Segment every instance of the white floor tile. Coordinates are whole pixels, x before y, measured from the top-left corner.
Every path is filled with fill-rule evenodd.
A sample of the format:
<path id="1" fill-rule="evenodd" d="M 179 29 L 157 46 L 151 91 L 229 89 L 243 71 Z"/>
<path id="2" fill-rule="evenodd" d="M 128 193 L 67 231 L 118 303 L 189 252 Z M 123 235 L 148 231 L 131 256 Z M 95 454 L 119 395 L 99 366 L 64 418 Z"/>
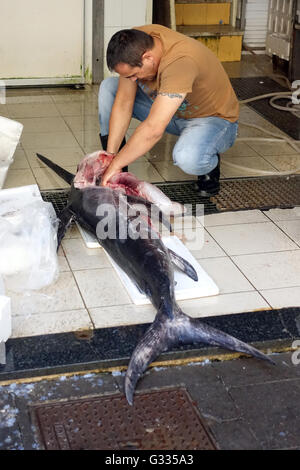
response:
<path id="1" fill-rule="evenodd" d="M 265 156 L 284 155 L 297 154 L 296 150 L 287 143 L 285 142 L 249 142 L 248 145 L 260 155 Z"/>
<path id="2" fill-rule="evenodd" d="M 20 104 L 9 104 L 7 105 L 10 116 L 12 119 L 38 117 L 48 117 L 55 116 L 59 117 L 59 112 L 55 104 L 51 103 L 24 103 Z"/>
<path id="3" fill-rule="evenodd" d="M 216 257 L 220 257 L 225 256 L 225 252 L 222 249 L 211 236 L 206 230 L 201 227 L 196 227 L 196 229 L 185 228 L 184 230 L 174 230 L 174 234 L 179 238 L 190 251 L 195 258 L 198 259 Z"/>
<path id="4" fill-rule="evenodd" d="M 99 121 L 98 116 L 88 115 L 83 115 L 79 116 L 66 116 L 64 119 L 66 123 L 72 131 L 72 132 L 84 130 L 83 131 L 97 130 L 99 134 Z"/>
<path id="5" fill-rule="evenodd" d="M 72 270 L 81 270 L 101 268 L 110 268 L 111 264 L 107 256 L 102 248 L 92 249 L 86 248 L 86 247 L 82 239 L 78 238 L 72 238 L 63 240 L 62 245 L 68 261 Z"/>
<path id="6" fill-rule="evenodd" d="M 66 102 L 59 102 L 61 103 L 56 103 L 56 106 L 62 116 L 74 116 L 91 115 L 98 116 L 98 105 L 94 102 Z"/>
<path id="7" fill-rule="evenodd" d="M 300 244 L 300 218 L 295 220 L 276 221 L 276 225 L 292 239 L 295 243 Z"/>
<path id="8" fill-rule="evenodd" d="M 279 154 L 281 155 L 277 155 L 265 156 L 264 159 L 268 162 L 276 169 L 280 172 L 281 171 L 287 171 L 293 173 L 299 173 L 300 171 L 300 162 L 299 155 Z"/>
<path id="9" fill-rule="evenodd" d="M 9 168 L 3 187 L 3 189 L 7 189 L 10 188 L 23 186 L 27 185 L 36 184 L 36 180 L 34 175 L 30 168 L 24 169 L 15 169 Z"/>
<path id="10" fill-rule="evenodd" d="M 190 175 L 182 171 L 179 167 L 174 165 L 172 161 L 168 162 L 169 161 L 160 161 L 152 160 L 153 164 L 159 173 L 164 179 L 166 181 L 175 181 L 196 180 L 198 176 L 192 175 Z"/>
<path id="11" fill-rule="evenodd" d="M 84 157 L 84 153 L 78 144 L 76 147 L 64 148 L 49 148 L 39 147 L 38 150 L 34 149 L 26 149 L 25 152 L 27 156 L 31 168 L 46 168 L 46 165 L 37 158 L 36 153 L 37 152 L 53 161 L 55 163 L 64 168 L 77 165 Z"/>
<path id="12" fill-rule="evenodd" d="M 12 337 L 21 337 L 41 335 L 62 333 L 83 330 L 93 329 L 93 325 L 86 309 L 79 310 L 75 310 L 58 312 L 52 312 L 40 314 L 33 314 L 18 316 L 12 318 Z"/>
<path id="13" fill-rule="evenodd" d="M 270 253 L 264 253 L 239 256 L 235 256 L 232 258 L 234 262 L 257 290 L 291 287 L 300 285 L 300 250 L 292 251 Z"/>
<path id="14" fill-rule="evenodd" d="M 53 117 L 42 117 L 22 118 L 18 120 L 24 125 L 22 136 L 20 141 L 22 141 L 24 135 L 28 133 L 63 132 L 68 132 L 69 129 L 64 120 L 58 116 Z"/>
<path id="15" fill-rule="evenodd" d="M 300 207 L 295 207 L 291 209 L 282 209 L 278 208 L 269 210 L 264 212 L 265 216 L 274 221 L 280 221 L 289 220 L 300 219 Z"/>
<path id="16" fill-rule="evenodd" d="M 246 142 L 242 142 L 236 141 L 233 146 L 221 155 L 221 160 L 225 159 L 230 156 L 237 157 L 245 157 L 245 156 L 249 157 L 254 156 L 258 156 L 258 155 Z"/>
<path id="17" fill-rule="evenodd" d="M 152 305 L 143 305 L 139 306 L 132 304 L 128 305 L 122 305 L 122 307 L 118 306 L 112 306 L 97 308 L 89 308 L 89 312 L 96 329 L 97 328 L 102 328 L 118 326 L 123 325 L 127 325 L 148 323 L 152 323 L 155 317 L 156 311 Z"/>
<path id="18" fill-rule="evenodd" d="M 39 152 L 39 148 L 66 148 L 70 147 L 75 148 L 80 148 L 78 143 L 71 131 L 65 132 L 55 132 L 27 133 L 22 136 L 22 145 L 25 150 L 29 149 L 33 149 L 34 151 Z"/>
<path id="19" fill-rule="evenodd" d="M 24 150 L 20 148 L 18 148 L 15 152 L 13 158 L 13 162 L 10 167 L 11 170 L 20 170 L 29 169 L 30 167 Z"/>
<path id="20" fill-rule="evenodd" d="M 185 300 L 178 303 L 184 312 L 193 317 L 203 317 L 239 313 L 252 311 L 269 309 L 270 308 L 268 304 L 257 291 L 251 291 L 250 292 L 236 293 L 232 293 L 198 299 Z"/>
<path id="21" fill-rule="evenodd" d="M 140 161 L 136 162 L 132 163 L 134 164 L 129 165 L 129 172 L 133 172 L 136 176 L 138 178 L 152 183 L 153 182 L 162 182 L 164 181 L 162 177 L 157 170 L 151 163 L 144 161 Z"/>
<path id="22" fill-rule="evenodd" d="M 278 289 L 262 290 L 260 291 L 261 295 L 265 298 L 272 308 L 279 309 L 279 308 L 296 307 L 300 307 L 300 286 L 296 286 L 294 287 L 290 287 Z"/>
<path id="23" fill-rule="evenodd" d="M 90 130 L 79 130 L 73 131 L 74 134 L 77 141 L 80 145 L 82 148 L 93 147 L 96 151 L 100 146 L 99 129 L 92 129 Z"/>
<path id="24" fill-rule="evenodd" d="M 202 259 L 198 262 L 205 271 L 213 280 L 219 288 L 220 294 L 224 294 L 236 292 L 250 291 L 255 289 L 241 272 L 228 257 L 221 257 L 217 258 Z"/>
<path id="25" fill-rule="evenodd" d="M 239 211 L 210 214 L 204 216 L 204 226 L 209 227 L 223 225 L 228 225 L 243 224 L 264 222 L 268 222 L 269 219 L 264 215 L 264 213 L 259 210 L 248 210 L 246 211 Z"/>
<path id="26" fill-rule="evenodd" d="M 122 305 L 130 303 L 130 299 L 116 273 L 115 273 L 113 268 L 102 268 L 104 269 L 99 269 L 75 271 L 74 275 L 84 301 L 87 308 Z"/>
<path id="27" fill-rule="evenodd" d="M 261 176 L 261 171 L 267 171 L 273 173 L 277 172 L 276 168 L 275 168 L 262 157 L 259 156 L 255 157 L 232 157 L 230 156 L 225 159 L 221 161 L 221 166 L 220 166 L 222 174 L 225 178 L 239 177 L 252 176 Z"/>
<path id="28" fill-rule="evenodd" d="M 255 253 L 259 253 L 279 251 L 297 249 L 298 247 L 275 225 L 271 222 L 265 222 L 267 223 L 244 224 L 210 227 L 207 228 L 208 231 L 228 255 L 237 255 Z"/>
<path id="29" fill-rule="evenodd" d="M 45 313 L 70 310 L 75 310 L 84 308 L 84 305 L 74 278 L 71 272 L 61 272 L 57 281 L 49 286 L 39 290 L 40 291 L 34 291 L 19 293 L 8 291 L 7 295 L 11 297 L 12 311 L 13 316 Z"/>
<path id="30" fill-rule="evenodd" d="M 40 190 L 61 189 L 70 188 L 70 185 L 66 182 L 49 168 L 45 167 L 46 168 L 33 168 L 33 173 Z M 77 173 L 76 172 L 76 166 L 70 167 L 65 167 L 66 170 L 73 174 Z"/>

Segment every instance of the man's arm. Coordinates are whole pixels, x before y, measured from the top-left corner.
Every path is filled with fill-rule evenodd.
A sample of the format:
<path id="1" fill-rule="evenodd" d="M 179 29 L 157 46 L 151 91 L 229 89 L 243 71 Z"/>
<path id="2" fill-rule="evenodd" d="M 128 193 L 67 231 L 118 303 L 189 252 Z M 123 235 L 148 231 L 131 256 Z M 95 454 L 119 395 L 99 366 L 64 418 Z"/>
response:
<path id="1" fill-rule="evenodd" d="M 107 147 L 107 151 L 113 153 L 117 153 L 117 152 L 130 124 L 135 98 L 137 87 L 138 84 L 120 76 L 118 88 L 114 103 L 112 108 L 109 125 L 109 135 Z"/>
<path id="2" fill-rule="evenodd" d="M 152 106 L 149 114 L 146 120 L 141 123 L 136 129 L 127 143 L 115 157 L 103 176 L 101 184 L 105 186 L 108 180 L 115 174 L 121 171 L 123 167 L 133 162 L 148 151 L 161 139 L 168 124 L 179 107 L 185 98 L 186 93 L 164 93 L 162 94 L 158 94 Z"/>

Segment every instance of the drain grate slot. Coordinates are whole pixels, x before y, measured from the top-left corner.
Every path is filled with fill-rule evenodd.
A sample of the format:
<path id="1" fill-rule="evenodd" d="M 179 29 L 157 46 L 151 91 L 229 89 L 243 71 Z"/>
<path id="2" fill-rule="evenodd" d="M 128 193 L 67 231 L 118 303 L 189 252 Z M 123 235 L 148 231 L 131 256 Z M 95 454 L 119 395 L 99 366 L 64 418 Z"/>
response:
<path id="1" fill-rule="evenodd" d="M 30 407 L 33 421 L 37 428 L 41 443 L 45 449 L 50 450 L 70 449 L 76 450 L 206 450 L 216 449 L 216 445 L 185 388 L 177 388 L 146 393 L 136 393 L 133 407 L 129 406 L 123 394 L 87 398 L 33 405 Z"/>

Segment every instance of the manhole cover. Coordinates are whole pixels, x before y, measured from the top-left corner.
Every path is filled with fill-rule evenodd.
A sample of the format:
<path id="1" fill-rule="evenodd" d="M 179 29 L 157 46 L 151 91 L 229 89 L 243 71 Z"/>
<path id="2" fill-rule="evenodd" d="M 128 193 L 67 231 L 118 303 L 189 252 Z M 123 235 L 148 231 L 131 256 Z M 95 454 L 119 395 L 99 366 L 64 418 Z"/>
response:
<path id="1" fill-rule="evenodd" d="M 46 404 L 31 405 L 31 410 L 33 421 L 38 430 L 41 442 L 45 449 L 50 450 L 146 450 L 209 450 L 216 449 L 216 446 L 204 425 L 197 409 L 193 404 L 186 390 L 181 388 L 145 393 L 137 393 L 135 396 L 134 407 L 129 406 L 123 394 L 70 400 L 66 402 L 54 402 Z"/>

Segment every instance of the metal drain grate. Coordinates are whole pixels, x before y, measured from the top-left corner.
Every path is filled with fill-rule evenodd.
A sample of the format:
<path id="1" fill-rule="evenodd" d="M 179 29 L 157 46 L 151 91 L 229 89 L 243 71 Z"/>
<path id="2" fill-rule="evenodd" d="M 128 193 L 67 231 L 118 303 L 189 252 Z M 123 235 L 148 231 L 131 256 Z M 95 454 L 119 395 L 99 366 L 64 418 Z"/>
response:
<path id="1" fill-rule="evenodd" d="M 267 210 L 273 208 L 291 208 L 300 205 L 300 176 L 294 176 L 290 177 L 272 177 L 232 180 L 223 181 L 221 185 L 221 189 L 218 195 L 212 197 L 212 202 L 214 202 L 218 211 L 229 211 L 253 209 Z"/>
<path id="2" fill-rule="evenodd" d="M 193 212 L 195 214 L 197 204 L 204 204 L 204 214 L 208 214 L 227 211 L 232 211 L 254 209 L 267 210 L 273 208 L 291 208 L 300 205 L 300 176 L 294 175 L 294 176 L 247 178 L 243 178 L 229 179 L 221 181 L 221 188 L 219 194 L 210 198 L 201 198 L 194 188 L 194 182 L 160 183 L 156 184 L 171 200 L 179 202 L 183 204 L 192 204 Z M 69 190 L 55 190 L 53 191 L 45 191 L 41 193 L 44 200 L 52 203 L 57 213 L 66 206 Z"/>
<path id="3" fill-rule="evenodd" d="M 194 214 L 196 211 L 196 204 L 204 204 L 204 213 L 207 214 L 216 212 L 216 208 L 215 204 L 211 202 L 209 198 L 203 198 L 195 191 L 193 182 L 189 181 L 187 182 L 165 183 L 158 183 L 156 184 L 171 200 L 179 202 L 183 204 L 192 204 Z M 53 204 L 56 213 L 58 213 L 66 206 L 69 192 L 69 190 L 54 190 L 50 191 L 42 191 L 41 194 L 44 200 Z"/>
<path id="4" fill-rule="evenodd" d="M 57 190 L 41 191 L 41 195 L 44 201 L 53 203 L 52 204 L 57 215 L 67 204 L 68 196 L 70 191 L 71 190 L 68 189 L 64 190 Z"/>
<path id="5" fill-rule="evenodd" d="M 136 393 L 134 407 L 128 405 L 124 395 L 116 395 L 70 400 L 66 402 L 59 402 L 30 406 L 33 420 L 39 432 L 42 445 L 48 450 L 154 450 L 209 450 L 216 449 L 216 445 L 213 441 L 202 421 L 186 390 L 182 388 L 144 393 Z"/>

